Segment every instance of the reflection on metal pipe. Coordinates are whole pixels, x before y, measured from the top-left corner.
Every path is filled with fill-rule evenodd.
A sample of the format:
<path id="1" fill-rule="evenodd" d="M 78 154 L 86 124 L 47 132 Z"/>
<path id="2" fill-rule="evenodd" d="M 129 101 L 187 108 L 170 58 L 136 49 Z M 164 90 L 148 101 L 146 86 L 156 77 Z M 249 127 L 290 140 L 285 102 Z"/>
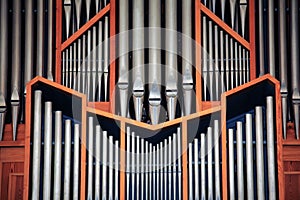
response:
<path id="1" fill-rule="evenodd" d="M 81 43 L 81 39 L 78 39 L 77 52 L 78 50 L 77 55 L 77 67 L 76 80 L 77 78 L 76 83 L 76 87 L 77 85 L 76 90 L 80 92 L 81 92 L 81 66 L 82 62 L 81 64 L 81 47 L 82 49 Z"/>
<path id="2" fill-rule="evenodd" d="M 64 158 L 64 199 L 70 199 L 71 178 L 70 174 L 71 170 L 71 140 L 72 142 L 71 135 L 71 120 L 65 120 L 65 138 L 64 142 L 65 146 L 64 153 L 65 151 Z"/>
<path id="3" fill-rule="evenodd" d="M 164 198 L 167 199 L 168 189 L 168 178 L 167 180 L 168 171 L 167 167 L 168 161 L 168 147 L 167 149 L 168 144 L 168 140 L 166 139 L 164 139 L 164 145 L 162 149 L 163 149 L 164 155 L 163 165 L 164 169 L 164 184 L 163 182 L 164 186 L 163 188 L 164 190 Z"/>
<path id="4" fill-rule="evenodd" d="M 72 89 L 75 90 L 76 90 L 77 86 L 78 83 L 76 82 L 78 81 L 77 78 L 77 70 L 78 64 L 76 63 L 80 63 L 76 61 L 78 61 L 77 52 L 77 42 L 74 42 L 73 47 L 74 51 L 73 49 L 73 73 L 72 71 L 73 76 L 71 77 L 73 82 L 73 86 Z"/>
<path id="5" fill-rule="evenodd" d="M 94 156 L 93 147 L 94 135 L 93 128 L 94 124 L 93 121 L 93 117 L 89 117 L 88 120 L 88 144 L 87 148 L 88 154 L 88 164 L 87 168 L 88 172 L 87 183 L 87 199 L 89 200 L 93 199 L 93 154 Z"/>
<path id="6" fill-rule="evenodd" d="M 149 153 L 149 146 L 148 141 L 145 141 L 145 155 L 144 153 L 145 159 L 145 172 L 144 170 L 145 176 L 145 197 L 148 198 L 149 196 L 149 189 L 151 188 L 151 184 L 149 184 L 149 176 L 151 169 L 150 165 L 152 164 L 151 160 L 152 161 L 150 156 L 152 156 Z M 150 167 L 150 172 L 149 170 Z"/>
<path id="7" fill-rule="evenodd" d="M 32 171 L 36 173 L 32 173 L 32 191 L 31 196 L 32 194 L 32 199 L 38 200 L 39 199 L 40 177 L 40 169 L 41 149 L 41 120 L 42 110 L 41 112 L 42 106 L 42 92 L 38 90 L 36 90 L 34 94 L 35 95 L 34 100 L 34 115 L 33 136 L 33 156 L 32 160 L 33 164 L 32 165 Z"/>
<path id="8" fill-rule="evenodd" d="M 39 76 L 43 76 L 44 58 L 44 44 L 43 46 L 44 40 L 44 30 L 43 32 L 44 26 L 44 1 L 38 1 L 37 4 L 37 39 L 36 58 L 36 75 Z M 69 2 L 69 4 L 71 4 L 71 2 L 72 1 L 68 1 L 69 0 L 65 1 L 64 5 L 66 13 L 66 17 L 70 14 L 71 16 L 71 5 L 69 5 L 65 5 Z M 69 12 L 67 11 L 66 10 L 69 10 Z"/>
<path id="9" fill-rule="evenodd" d="M 73 200 L 79 199 L 79 193 L 78 195 L 80 188 L 79 189 L 80 174 L 80 157 L 79 159 L 80 151 L 80 128 L 79 124 L 75 124 L 74 127 L 74 158 L 73 167 L 74 165 L 73 172 Z"/>
<path id="10" fill-rule="evenodd" d="M 252 148 L 253 143 L 252 134 L 253 134 L 252 127 L 252 115 L 250 114 L 246 114 L 246 161 L 247 179 L 246 177 L 247 183 L 246 182 L 247 188 L 247 199 L 252 200 L 254 199 L 254 184 L 253 177 L 254 179 L 253 172 L 253 146 Z"/>
<path id="11" fill-rule="evenodd" d="M 237 181 L 238 197 L 239 199 L 243 199 L 244 197 L 244 177 L 243 158 L 243 131 L 242 122 L 237 122 L 236 125 L 237 129 L 236 130 L 236 142 L 237 160 Z"/>
<path id="12" fill-rule="evenodd" d="M 25 54 L 25 65 L 24 84 L 25 85 L 32 79 L 33 63 L 33 10 L 33 1 L 26 1 L 25 10 L 26 8 L 25 15 L 25 45 L 26 49 Z M 1 34 L 6 34 L 4 28 L 1 27 Z M 26 94 L 26 87 L 25 89 L 25 96 Z"/>
<path id="13" fill-rule="evenodd" d="M 167 152 L 168 150 L 168 158 L 167 162 L 168 170 L 167 168 L 168 172 L 168 198 L 171 199 L 172 187 L 172 173 L 171 175 L 172 167 L 171 165 L 172 161 L 172 138 L 170 135 L 168 138 L 168 142 L 169 142 L 167 146 L 168 147 Z"/>
<path id="14" fill-rule="evenodd" d="M 21 70 L 21 38 L 21 2 L 18 0 L 14 0 L 13 3 L 14 16 L 13 17 L 13 31 L 12 36 L 13 34 L 12 45 L 12 66 L 11 87 L 12 93 L 11 97 L 12 119 L 13 139 L 15 142 L 17 132 L 18 120 L 20 104 L 20 98 L 19 94 L 20 90 Z"/>
<path id="15" fill-rule="evenodd" d="M 206 140 L 205 142 L 206 137 L 204 133 L 201 133 L 200 140 L 201 145 L 199 146 L 201 146 L 200 150 L 201 164 L 201 199 L 206 199 L 206 176 L 205 172 L 206 174 L 205 165 L 206 145 L 205 146 Z"/>
<path id="16" fill-rule="evenodd" d="M 274 32 L 274 2 L 273 0 L 269 0 L 268 3 L 268 50 L 269 56 L 268 54 L 269 61 L 268 63 L 269 69 L 270 76 L 271 75 L 275 77 L 275 45 Z"/>
<path id="17" fill-rule="evenodd" d="M 219 128 L 219 122 L 218 120 L 214 120 L 214 125 L 213 129 L 214 133 L 214 153 L 215 171 L 215 198 L 216 200 L 220 200 L 221 198 L 220 180 L 220 163 L 219 146 L 219 135 L 220 137 Z"/>
<path id="18" fill-rule="evenodd" d="M 61 198 L 61 180 L 62 156 L 62 112 L 60 111 L 56 111 L 55 114 L 55 142 L 54 161 L 54 178 L 53 187 L 54 185 L 53 192 L 53 199 L 58 200 L 62 199 Z"/>
<path id="19" fill-rule="evenodd" d="M 51 172 L 52 144 L 52 102 L 45 102 L 45 106 L 44 125 L 44 161 L 43 166 L 44 164 L 43 173 L 43 199 L 50 199 L 51 195 Z"/>
<path id="20" fill-rule="evenodd" d="M 233 129 L 228 129 L 228 145 L 229 153 L 228 151 L 229 157 L 229 198 L 234 200 L 235 198 L 235 193 L 234 172 L 234 150 L 233 133 Z"/>
<path id="21" fill-rule="evenodd" d="M 47 79 L 53 81 L 52 69 L 53 51 L 53 32 L 53 1 L 48 1 L 48 13 L 47 11 L 48 17 L 48 46 L 47 69 Z M 26 51 L 30 51 L 26 46 Z M 75 49 L 74 50 L 75 52 Z"/>
<path id="22" fill-rule="evenodd" d="M 268 184 L 269 188 L 268 190 L 270 199 L 276 199 L 276 187 L 275 182 L 276 184 L 275 167 L 275 157 L 274 152 L 275 154 L 274 143 L 274 135 L 276 135 L 274 129 L 274 124 L 275 126 L 274 120 L 273 101 L 273 97 L 269 95 L 266 99 L 266 122 L 267 128 L 266 126 L 267 134 L 267 150 L 268 170 Z"/>
<path id="23" fill-rule="evenodd" d="M 82 71 L 83 72 L 79 73 L 79 77 L 81 74 L 82 78 L 82 88 L 81 86 L 82 90 L 81 88 L 82 93 L 86 93 L 86 37 L 87 36 L 83 35 L 82 46 L 83 44 L 82 49 L 82 67 L 81 69 Z"/>
<path id="24" fill-rule="evenodd" d="M 257 179 L 257 195 L 258 199 L 264 199 L 265 197 L 264 193 L 265 189 L 264 184 L 264 168 L 263 141 L 263 124 L 262 107 L 257 107 L 259 106 L 255 107 L 255 115 L 256 141 L 256 159 Z"/>
<path id="25" fill-rule="evenodd" d="M 259 20 L 258 24 L 259 28 L 258 27 L 259 33 L 259 71 L 259 76 L 261 76 L 265 74 L 265 70 L 264 67 L 265 63 L 264 54 L 264 28 L 263 11 L 263 5 L 264 1 L 259 1 L 258 4 L 258 10 Z"/>

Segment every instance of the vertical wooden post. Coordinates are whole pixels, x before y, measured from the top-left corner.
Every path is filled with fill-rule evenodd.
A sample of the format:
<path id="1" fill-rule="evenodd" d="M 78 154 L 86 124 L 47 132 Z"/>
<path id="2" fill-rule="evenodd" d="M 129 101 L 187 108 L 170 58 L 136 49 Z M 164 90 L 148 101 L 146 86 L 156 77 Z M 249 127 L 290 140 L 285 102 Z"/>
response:
<path id="1" fill-rule="evenodd" d="M 254 0 L 250 0 L 249 3 L 249 31 L 250 53 L 250 80 L 254 80 L 256 77 L 256 54 L 255 37 L 255 33 L 256 35 L 255 28 L 255 2 Z"/>
<path id="2" fill-rule="evenodd" d="M 226 120 L 226 93 L 223 93 L 221 97 L 221 137 L 222 155 L 222 195 L 222 199 L 226 200 L 228 196 L 227 195 L 228 190 L 227 183 L 227 151 L 226 138 L 227 133 Z"/>
<path id="3" fill-rule="evenodd" d="M 81 157 L 80 161 L 81 166 L 80 191 L 80 199 L 85 199 L 86 197 L 86 154 L 87 148 L 86 143 L 87 145 L 86 137 L 86 133 L 87 125 L 86 120 L 87 122 L 87 112 L 86 108 L 87 102 L 86 96 L 85 95 L 83 99 L 82 97 L 82 114 L 81 133 Z"/>
<path id="4" fill-rule="evenodd" d="M 182 127 L 182 164 L 182 196 L 183 194 L 182 199 L 184 200 L 188 200 L 188 167 L 187 169 L 188 163 L 187 153 L 188 143 L 188 136 L 187 123 L 187 119 L 183 120 L 181 125 Z"/>
<path id="5" fill-rule="evenodd" d="M 195 0 L 195 39 L 196 43 L 195 47 L 196 49 L 195 53 L 196 65 L 195 67 L 196 71 L 196 81 L 195 85 L 196 101 L 196 111 L 198 112 L 202 110 L 202 84 L 201 75 L 202 77 L 201 68 L 202 68 L 201 63 L 202 59 L 201 50 L 201 15 L 200 2 L 199 0 Z"/>
<path id="6" fill-rule="evenodd" d="M 113 113 L 115 113 L 115 88 L 116 68 L 116 43 L 115 39 L 116 31 L 116 0 L 110 0 L 110 71 L 109 92 L 110 90 L 109 96 L 110 94 L 109 99 L 111 108 L 110 112 Z"/>
<path id="7" fill-rule="evenodd" d="M 63 13 L 62 4 L 62 0 L 56 0 L 56 59 L 55 64 L 56 62 L 55 73 L 55 81 L 60 84 L 61 84 L 61 52 L 62 34 L 62 15 L 63 17 L 62 11 Z"/>
<path id="8" fill-rule="evenodd" d="M 126 160 L 125 156 L 126 148 L 126 125 L 124 121 L 121 121 L 120 140 L 120 181 L 119 185 L 120 191 L 120 199 L 125 199 L 126 197 L 126 188 L 125 171 L 125 164 Z"/>

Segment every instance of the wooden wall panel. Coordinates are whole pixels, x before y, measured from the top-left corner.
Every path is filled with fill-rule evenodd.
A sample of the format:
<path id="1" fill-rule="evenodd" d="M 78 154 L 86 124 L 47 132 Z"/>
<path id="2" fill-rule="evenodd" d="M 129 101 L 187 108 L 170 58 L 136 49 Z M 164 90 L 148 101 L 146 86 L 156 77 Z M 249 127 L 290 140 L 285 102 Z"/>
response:
<path id="1" fill-rule="evenodd" d="M 289 174 L 285 175 L 285 199 L 287 200 L 291 200 L 300 199 L 300 189 L 299 191 L 300 185 L 300 171 L 299 174 Z"/>

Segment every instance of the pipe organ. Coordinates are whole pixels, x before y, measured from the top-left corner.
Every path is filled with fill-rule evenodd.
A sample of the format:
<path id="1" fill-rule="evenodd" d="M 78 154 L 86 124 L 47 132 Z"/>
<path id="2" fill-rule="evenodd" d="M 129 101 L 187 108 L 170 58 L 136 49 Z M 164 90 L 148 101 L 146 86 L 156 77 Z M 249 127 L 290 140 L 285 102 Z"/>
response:
<path id="1" fill-rule="evenodd" d="M 299 6 L 297 0 L 278 1 L 266 0 L 194 0 L 55 0 L 16 0 L 12 1 L 0 0 L 0 180 L 0 199 L 201 199 L 299 199 L 299 132 L 300 128 L 299 99 Z"/>

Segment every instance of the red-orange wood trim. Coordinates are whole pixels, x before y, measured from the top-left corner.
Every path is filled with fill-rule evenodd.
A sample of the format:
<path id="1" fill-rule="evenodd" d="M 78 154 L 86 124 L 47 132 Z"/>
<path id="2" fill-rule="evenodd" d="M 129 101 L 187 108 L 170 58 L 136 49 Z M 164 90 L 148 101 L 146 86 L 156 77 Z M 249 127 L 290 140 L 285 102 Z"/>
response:
<path id="1" fill-rule="evenodd" d="M 106 112 L 110 112 L 111 108 L 111 103 L 109 102 L 88 102 L 88 107 L 92 108 Z"/>
<path id="2" fill-rule="evenodd" d="M 187 122 L 188 121 L 184 120 L 181 125 L 182 125 L 182 191 L 183 189 L 182 194 L 183 195 L 182 198 L 184 200 L 188 200 L 188 170 L 187 166 L 188 166 L 187 152 L 188 144 L 187 140 L 188 136 L 187 127 Z"/>
<path id="3" fill-rule="evenodd" d="M 195 0 L 195 31 L 196 51 L 195 57 L 196 61 L 196 67 L 195 65 L 196 73 L 196 81 L 195 85 L 196 97 L 196 111 L 198 111 L 198 112 L 202 110 L 202 78 L 201 80 L 202 75 L 201 71 L 202 67 L 201 64 L 202 60 L 201 49 L 201 28 L 202 30 L 201 21 L 201 15 L 200 2 L 199 0 Z"/>
<path id="4" fill-rule="evenodd" d="M 255 1 L 253 0 L 251 1 L 249 1 L 249 28 L 250 46 L 250 80 L 254 80 L 256 77 L 256 58 L 255 33 L 256 35 L 255 28 Z"/>
<path id="5" fill-rule="evenodd" d="M 217 24 L 220 27 L 232 37 L 245 47 L 246 49 L 251 50 L 250 45 L 251 44 L 242 37 L 235 31 L 226 24 L 217 16 L 210 10 L 204 5 L 201 3 L 200 2 L 200 7 L 201 11 Z M 254 1 L 249 1 L 252 2 Z M 250 32 L 252 31 L 251 29 Z M 254 22 L 255 24 L 255 21 Z"/>
<path id="6" fill-rule="evenodd" d="M 116 29 L 116 0 L 110 0 L 110 6 L 111 4 L 110 11 L 110 69 L 109 88 L 109 100 L 111 103 L 111 108 L 110 112 L 113 113 L 115 113 L 115 92 L 114 94 L 115 89 L 116 69 L 116 43 L 115 39 Z"/>
<path id="7" fill-rule="evenodd" d="M 55 64 L 56 62 L 55 73 L 55 81 L 60 84 L 61 82 L 61 51 L 62 33 L 62 0 L 56 0 L 56 59 Z M 25 183 L 25 178 L 24 181 Z M 24 197 L 26 197 L 25 195 Z"/>
<path id="8" fill-rule="evenodd" d="M 126 131 L 125 133 L 126 127 L 125 122 L 121 121 L 120 140 L 120 181 L 119 185 L 120 191 L 120 199 L 125 199 L 126 197 L 126 187 L 125 170 L 125 162 L 127 158 L 125 158 L 126 146 Z"/>
<path id="9" fill-rule="evenodd" d="M 227 178 L 227 168 L 228 170 L 227 161 L 227 150 L 226 137 L 227 133 L 226 120 L 226 98 L 225 94 L 227 93 L 223 93 L 221 96 L 221 136 L 222 155 L 222 199 L 227 200 L 225 199 L 228 199 L 227 191 L 228 193 Z"/>
<path id="10" fill-rule="evenodd" d="M 97 22 L 106 14 L 108 13 L 111 7 L 111 3 L 105 7 L 91 19 L 78 30 L 65 41 L 62 43 L 61 47 L 61 51 L 62 51 L 68 47 L 70 45 L 76 40 L 89 29 Z M 61 17 L 60 20 L 62 20 Z"/>
<path id="11" fill-rule="evenodd" d="M 80 190 L 80 199 L 85 199 L 86 197 L 86 193 L 85 195 L 86 189 L 86 153 L 87 149 L 86 144 L 87 144 L 86 139 L 86 130 L 87 126 L 86 119 L 87 112 L 86 109 L 87 101 L 85 97 L 85 95 L 83 99 L 82 97 L 82 114 L 81 133 L 81 158 L 80 162 L 81 166 L 81 171 Z"/>

